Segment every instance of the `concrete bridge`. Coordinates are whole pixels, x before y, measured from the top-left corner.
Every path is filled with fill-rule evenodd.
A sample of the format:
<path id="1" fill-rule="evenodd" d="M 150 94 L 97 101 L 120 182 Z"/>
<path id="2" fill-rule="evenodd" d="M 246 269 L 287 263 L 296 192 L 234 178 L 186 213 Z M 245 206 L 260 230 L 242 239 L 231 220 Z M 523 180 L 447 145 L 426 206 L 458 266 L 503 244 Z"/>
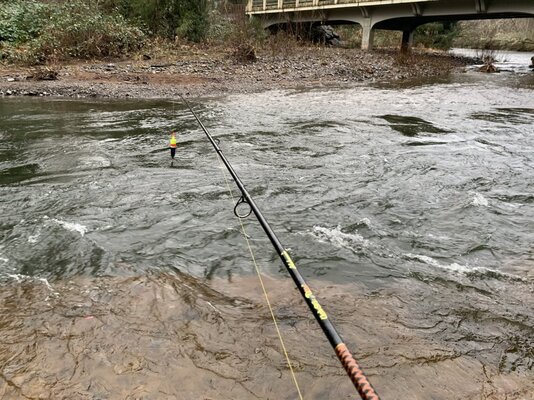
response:
<path id="1" fill-rule="evenodd" d="M 373 45 L 373 35 L 375 29 L 395 30 L 403 31 L 402 48 L 407 49 L 413 41 L 413 33 L 416 27 L 429 22 L 442 21 L 456 21 L 460 20 L 534 17 L 534 0 L 248 0 L 247 13 L 250 17 L 260 18 L 265 28 L 274 25 L 303 22 L 335 24 L 351 24 L 356 23 L 362 25 L 362 49 L 371 49 Z"/>

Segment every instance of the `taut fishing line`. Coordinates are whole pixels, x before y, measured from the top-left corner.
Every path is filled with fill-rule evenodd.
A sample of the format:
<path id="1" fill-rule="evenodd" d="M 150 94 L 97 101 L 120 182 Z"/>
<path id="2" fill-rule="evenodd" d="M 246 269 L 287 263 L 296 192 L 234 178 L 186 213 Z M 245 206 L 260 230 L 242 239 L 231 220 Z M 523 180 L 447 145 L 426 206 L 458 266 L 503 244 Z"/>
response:
<path id="1" fill-rule="evenodd" d="M 338 358 L 352 381 L 362 400 L 380 400 L 378 395 L 336 330 L 326 313 L 298 270 L 288 252 L 282 245 L 267 221 L 264 217 L 233 168 L 224 155 L 217 143 L 184 97 L 180 95 L 182 100 L 190 110 L 219 156 L 219 161 L 224 165 L 241 192 L 241 197 L 234 210 L 237 216 L 237 206 L 241 203 L 247 203 L 265 232 L 304 299 L 336 353 Z M 262 280 L 260 275 L 260 281 L 266 296 Z M 228 189 L 230 185 L 224 174 Z M 248 243 L 247 234 L 244 235 Z M 275 319 L 269 304 L 273 318 Z M 241 223 L 244 232 L 244 227 Z"/>

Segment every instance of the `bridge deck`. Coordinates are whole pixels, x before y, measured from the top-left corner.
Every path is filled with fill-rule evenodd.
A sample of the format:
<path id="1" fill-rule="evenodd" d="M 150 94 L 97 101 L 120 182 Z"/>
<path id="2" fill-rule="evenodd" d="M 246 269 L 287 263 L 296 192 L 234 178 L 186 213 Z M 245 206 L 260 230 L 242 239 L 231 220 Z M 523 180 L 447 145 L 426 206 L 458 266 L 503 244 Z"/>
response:
<path id="1" fill-rule="evenodd" d="M 247 14 L 258 18 L 262 23 L 264 28 L 274 25 L 287 23 L 288 21 L 309 23 L 333 21 L 335 23 L 343 22 L 360 24 L 362 28 L 362 49 L 368 49 L 372 48 L 374 29 L 380 29 L 399 30 L 403 32 L 402 48 L 408 48 L 412 40 L 414 31 L 416 27 L 425 23 L 437 21 L 452 21 L 472 19 L 511 18 L 525 18 L 534 16 L 534 0 L 248 0 L 247 9 Z"/>
<path id="2" fill-rule="evenodd" d="M 248 0 L 247 11 L 250 14 L 257 14 L 279 12 L 306 11 L 314 10 L 338 8 L 374 6 L 424 2 L 437 1 L 435 0 Z"/>

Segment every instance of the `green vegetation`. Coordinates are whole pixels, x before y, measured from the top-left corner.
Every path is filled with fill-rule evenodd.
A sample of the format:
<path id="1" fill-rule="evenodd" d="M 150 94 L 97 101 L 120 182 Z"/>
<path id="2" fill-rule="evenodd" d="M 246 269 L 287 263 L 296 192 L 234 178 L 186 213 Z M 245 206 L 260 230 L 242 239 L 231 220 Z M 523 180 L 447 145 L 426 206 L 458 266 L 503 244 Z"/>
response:
<path id="1" fill-rule="evenodd" d="M 429 23 L 418 27 L 415 32 L 414 37 L 414 44 L 424 46 L 422 47 L 446 50 L 451 49 L 454 39 L 458 33 L 456 23 L 447 23 L 435 22 L 433 23 Z"/>
<path id="2" fill-rule="evenodd" d="M 233 26 L 222 18 L 216 19 L 220 24 L 215 23 L 214 12 L 211 0 L 73 0 L 69 1 L 55 0 L 0 0 L 0 59 L 10 62 L 26 64 L 38 64 L 66 60 L 74 58 L 119 57 L 140 49 L 148 38 L 164 38 L 168 40 L 179 38 L 196 42 L 202 41 L 211 36 L 216 37 L 227 36 Z M 216 28 L 212 33 L 211 27 Z"/>
<path id="3" fill-rule="evenodd" d="M 39 64 L 47 62 L 65 60 L 71 58 L 116 57 L 141 47 L 145 37 L 144 33 L 138 28 L 128 23 L 126 19 L 118 13 L 104 14 L 94 4 L 80 0 L 62 3 L 44 3 L 37 1 L 27 0 L 5 1 L 1 1 L 0 17 L 0 58 L 12 62 L 26 64 Z"/>
<path id="4" fill-rule="evenodd" d="M 49 7 L 44 4 L 32 1 L 9 2 L 5 1 L 0 3 L 0 41 L 15 43 L 23 43 L 29 41 L 38 37 L 45 24 L 44 21 L 50 17 L 50 12 Z"/>
<path id="5" fill-rule="evenodd" d="M 206 0 L 183 0 L 179 1 L 173 0 L 108 0 L 107 8 L 114 8 L 131 21 L 135 22 L 143 26 L 148 34 L 157 35 L 172 39 L 177 36 L 194 41 L 200 41 L 204 39 L 207 32 L 210 1 Z"/>

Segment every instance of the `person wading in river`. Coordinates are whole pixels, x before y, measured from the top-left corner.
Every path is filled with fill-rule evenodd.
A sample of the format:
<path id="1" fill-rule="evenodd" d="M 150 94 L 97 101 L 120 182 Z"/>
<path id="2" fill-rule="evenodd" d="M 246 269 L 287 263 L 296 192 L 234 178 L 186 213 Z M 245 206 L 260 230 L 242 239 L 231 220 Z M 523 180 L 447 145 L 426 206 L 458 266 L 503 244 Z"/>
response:
<path id="1" fill-rule="evenodd" d="M 169 147 L 171 151 L 171 162 L 173 162 L 175 157 L 176 149 L 177 145 L 176 136 L 175 132 L 172 132 L 171 135 L 169 142 Z"/>

